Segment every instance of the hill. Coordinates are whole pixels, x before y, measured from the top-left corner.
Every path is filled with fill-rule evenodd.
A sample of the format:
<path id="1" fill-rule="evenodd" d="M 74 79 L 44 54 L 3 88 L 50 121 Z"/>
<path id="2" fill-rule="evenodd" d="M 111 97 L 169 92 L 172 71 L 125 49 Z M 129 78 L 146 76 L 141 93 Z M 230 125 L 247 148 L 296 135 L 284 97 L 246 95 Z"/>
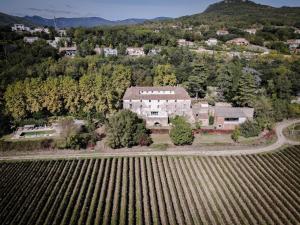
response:
<path id="1" fill-rule="evenodd" d="M 20 23 L 27 25 L 32 25 L 32 22 L 28 21 L 26 18 L 14 16 L 8 15 L 0 12 L 0 26 L 13 25 L 11 24 Z"/>
<path id="2" fill-rule="evenodd" d="M 56 22 L 57 26 L 61 28 L 78 27 L 86 27 L 105 26 L 128 25 L 141 24 L 149 20 L 145 19 L 129 18 L 130 19 L 112 21 L 99 17 L 82 17 L 78 18 L 56 18 Z M 36 16 L 26 16 L 25 19 L 30 21 L 35 24 L 45 26 L 54 26 L 54 20 L 52 19 L 47 19 L 42 17 Z M 165 17 L 160 17 L 148 21 L 153 21 L 169 19 Z"/>
<path id="3" fill-rule="evenodd" d="M 284 7 L 278 8 L 265 5 L 258 4 L 254 2 L 246 0 L 226 0 L 211 5 L 202 13 L 197 14 L 189 16 L 182 17 L 175 20 L 176 21 L 185 24 L 195 25 L 206 24 L 218 27 L 234 26 L 241 27 L 246 27 L 254 24 L 271 25 L 287 25 L 292 26 L 300 22 L 300 7 Z"/>

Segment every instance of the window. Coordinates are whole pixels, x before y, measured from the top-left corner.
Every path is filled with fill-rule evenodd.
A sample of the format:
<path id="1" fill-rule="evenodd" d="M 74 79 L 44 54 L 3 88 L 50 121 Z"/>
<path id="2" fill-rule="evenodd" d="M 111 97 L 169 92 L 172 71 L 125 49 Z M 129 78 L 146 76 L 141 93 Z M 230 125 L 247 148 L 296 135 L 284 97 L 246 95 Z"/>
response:
<path id="1" fill-rule="evenodd" d="M 152 111 L 151 114 L 153 116 L 157 116 L 158 114 L 158 112 L 154 111 Z"/>
<path id="2" fill-rule="evenodd" d="M 142 99 L 140 99 L 140 102 L 142 102 Z"/>
<path id="3" fill-rule="evenodd" d="M 129 105 L 130 109 L 132 109 L 132 104 Z"/>
<path id="4" fill-rule="evenodd" d="M 177 100 L 174 101 L 177 102 Z"/>
<path id="5" fill-rule="evenodd" d="M 151 102 L 151 100 L 148 101 Z"/>
<path id="6" fill-rule="evenodd" d="M 158 108 L 161 106 L 157 105 L 157 109 Z"/>
<path id="7" fill-rule="evenodd" d="M 235 122 L 239 121 L 239 118 L 225 118 L 224 121 L 231 122 Z"/>

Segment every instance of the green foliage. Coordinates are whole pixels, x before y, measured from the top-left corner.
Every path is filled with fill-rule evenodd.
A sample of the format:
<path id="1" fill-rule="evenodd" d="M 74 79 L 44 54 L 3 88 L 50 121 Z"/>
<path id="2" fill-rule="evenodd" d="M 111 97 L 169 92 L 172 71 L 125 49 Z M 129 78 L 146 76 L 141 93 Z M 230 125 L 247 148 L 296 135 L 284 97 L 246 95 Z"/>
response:
<path id="1" fill-rule="evenodd" d="M 0 140 L 0 152 L 11 151 L 33 151 L 43 149 L 52 149 L 56 146 L 54 146 L 54 141 L 50 139 L 46 139 L 42 140 L 35 140 L 17 141 L 10 142 L 8 141 L 4 141 Z"/>
<path id="2" fill-rule="evenodd" d="M 239 127 L 236 127 L 232 134 L 231 133 L 231 137 L 234 142 L 238 142 L 239 138 L 239 137 L 241 134 Z"/>
<path id="3" fill-rule="evenodd" d="M 122 110 L 111 116 L 106 126 L 107 128 L 108 145 L 112 148 L 117 149 L 115 148 L 130 147 L 137 145 L 147 145 L 151 144 L 151 140 L 149 135 L 149 131 L 146 129 L 145 124 L 143 120 L 138 118 L 136 114 L 128 110 Z"/>
<path id="4" fill-rule="evenodd" d="M 170 137 L 172 141 L 175 145 L 189 145 L 193 143 L 194 138 L 191 126 L 185 119 L 185 118 L 178 116 L 177 116 L 171 120 L 172 125 L 172 129 L 170 131 Z"/>
<path id="5" fill-rule="evenodd" d="M 299 118 L 300 116 L 300 104 L 294 103 L 295 104 L 290 104 L 289 107 L 289 114 L 291 118 Z"/>
<path id="6" fill-rule="evenodd" d="M 246 106 L 250 107 L 253 106 L 253 102 L 256 96 L 256 93 L 257 89 L 253 75 L 248 73 L 243 73 L 239 80 L 236 96 L 233 99 L 238 106 Z"/>
<path id="7" fill-rule="evenodd" d="M 209 118 L 209 125 L 213 125 L 214 123 L 214 116 L 210 115 Z"/>
<path id="8" fill-rule="evenodd" d="M 261 127 L 259 125 L 256 121 L 252 121 L 248 120 L 245 123 L 241 124 L 240 129 L 240 131 L 241 135 L 247 138 L 251 137 L 255 137 L 259 135 L 261 131 Z"/>
<path id="9" fill-rule="evenodd" d="M 155 68 L 154 85 L 157 86 L 175 86 L 177 82 L 175 74 L 174 74 L 172 66 L 169 64 L 165 65 L 159 65 L 156 67 Z"/>

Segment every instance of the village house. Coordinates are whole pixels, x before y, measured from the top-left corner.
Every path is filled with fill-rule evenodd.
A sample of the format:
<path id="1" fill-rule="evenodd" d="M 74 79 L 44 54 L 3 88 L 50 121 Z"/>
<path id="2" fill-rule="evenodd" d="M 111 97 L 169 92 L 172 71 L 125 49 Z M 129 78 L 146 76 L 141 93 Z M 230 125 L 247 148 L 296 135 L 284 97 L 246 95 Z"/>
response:
<path id="1" fill-rule="evenodd" d="M 163 86 L 165 87 L 131 87 L 127 89 L 123 98 L 123 108 L 128 109 L 136 113 L 145 120 L 148 126 L 168 126 L 169 122 L 169 118 L 173 117 L 176 115 L 184 116 L 191 122 L 193 122 L 193 117 L 191 107 L 191 99 L 189 95 L 185 89 L 181 87 Z"/>
<path id="2" fill-rule="evenodd" d="M 218 40 L 214 38 L 209 38 L 206 42 L 205 40 L 206 45 L 210 46 L 214 46 L 218 44 Z"/>
<path id="3" fill-rule="evenodd" d="M 210 108 L 208 103 L 206 102 L 199 102 L 201 103 L 197 103 L 192 106 L 193 116 L 194 116 L 195 122 L 199 122 L 201 125 L 202 126 L 206 127 L 209 126 L 209 122 Z"/>
<path id="4" fill-rule="evenodd" d="M 203 54 L 212 55 L 214 54 L 214 51 L 213 50 L 209 50 L 204 48 L 199 47 L 198 49 L 192 50 L 193 51 L 199 54 Z"/>
<path id="5" fill-rule="evenodd" d="M 300 45 L 300 39 L 290 39 L 292 40 L 288 40 L 287 43 L 288 44 L 290 49 L 295 49 L 299 47 Z"/>
<path id="6" fill-rule="evenodd" d="M 155 49 L 151 49 L 148 53 L 147 55 L 150 56 L 154 56 L 160 53 L 161 51 L 161 49 L 159 48 L 153 48 Z"/>
<path id="7" fill-rule="evenodd" d="M 254 110 L 253 108 L 241 107 L 234 107 L 214 106 L 212 112 L 213 117 L 214 115 L 214 127 L 215 129 L 228 130 L 233 130 L 237 127 L 236 126 L 240 125 L 248 120 L 253 120 Z"/>
<path id="8" fill-rule="evenodd" d="M 144 49 L 142 48 L 128 47 L 126 50 L 126 54 L 130 56 L 137 56 L 135 57 L 145 56 Z"/>
<path id="9" fill-rule="evenodd" d="M 74 57 L 77 53 L 77 47 L 75 46 L 71 46 L 73 47 L 60 47 L 59 49 L 59 53 L 62 54 L 63 52 L 64 56 L 69 57 Z"/>
<path id="10" fill-rule="evenodd" d="M 229 32 L 227 30 L 223 29 L 221 30 L 217 30 L 216 34 L 219 36 L 224 36 L 229 34 Z"/>
<path id="11" fill-rule="evenodd" d="M 297 29 L 297 27 L 294 31 L 295 34 L 300 34 L 300 29 Z"/>
<path id="12" fill-rule="evenodd" d="M 194 42 L 188 41 L 185 39 L 181 39 L 177 40 L 177 42 L 178 46 L 183 47 L 190 47 L 194 46 Z"/>
<path id="13" fill-rule="evenodd" d="M 45 33 L 50 34 L 50 32 L 48 28 L 40 27 L 36 27 L 38 28 L 33 28 L 35 29 L 29 31 L 32 33 L 40 33 L 44 32 Z"/>
<path id="14" fill-rule="evenodd" d="M 255 35 L 257 31 L 257 29 L 246 29 L 243 31 L 252 35 Z"/>
<path id="15" fill-rule="evenodd" d="M 58 48 L 59 46 L 60 41 L 62 43 L 64 43 L 64 46 L 67 46 L 70 41 L 70 38 L 68 37 L 55 37 L 54 40 L 47 40 L 47 43 L 54 48 Z"/>
<path id="16" fill-rule="evenodd" d="M 11 27 L 12 31 L 26 31 L 30 32 L 31 29 L 23 24 L 15 24 L 13 25 L 15 26 Z"/>
<path id="17" fill-rule="evenodd" d="M 107 48 L 103 48 L 103 52 L 105 57 L 112 56 L 117 56 L 118 54 L 118 50 L 117 49 L 109 48 L 105 47 Z"/>
<path id="18" fill-rule="evenodd" d="M 57 33 L 62 37 L 67 35 L 67 34 L 66 30 L 62 29 L 58 29 L 60 30 L 57 30 Z"/>
<path id="19" fill-rule="evenodd" d="M 31 44 L 40 39 L 37 37 L 24 37 L 23 40 L 26 44 L 27 43 Z"/>
<path id="20" fill-rule="evenodd" d="M 228 44 L 232 44 L 240 46 L 246 46 L 250 44 L 249 41 L 244 38 L 237 38 L 230 40 L 225 43 Z"/>

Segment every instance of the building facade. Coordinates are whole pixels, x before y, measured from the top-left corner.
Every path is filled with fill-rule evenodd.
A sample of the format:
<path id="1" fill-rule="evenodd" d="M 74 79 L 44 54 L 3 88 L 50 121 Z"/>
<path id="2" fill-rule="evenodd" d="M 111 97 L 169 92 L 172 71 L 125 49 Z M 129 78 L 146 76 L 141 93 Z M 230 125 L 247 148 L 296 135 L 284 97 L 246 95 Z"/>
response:
<path id="1" fill-rule="evenodd" d="M 169 122 L 169 118 L 173 117 L 176 115 L 185 116 L 191 123 L 193 119 L 191 105 L 191 99 L 185 89 L 181 87 L 176 87 L 166 86 L 164 87 L 131 87 L 127 89 L 123 98 L 123 108 L 128 109 L 136 113 L 145 120 L 148 126 L 168 126 Z"/>
<path id="2" fill-rule="evenodd" d="M 145 49 L 141 48 L 128 47 L 126 50 L 126 54 L 130 56 L 140 57 L 141 56 L 145 56 L 144 50 Z"/>

